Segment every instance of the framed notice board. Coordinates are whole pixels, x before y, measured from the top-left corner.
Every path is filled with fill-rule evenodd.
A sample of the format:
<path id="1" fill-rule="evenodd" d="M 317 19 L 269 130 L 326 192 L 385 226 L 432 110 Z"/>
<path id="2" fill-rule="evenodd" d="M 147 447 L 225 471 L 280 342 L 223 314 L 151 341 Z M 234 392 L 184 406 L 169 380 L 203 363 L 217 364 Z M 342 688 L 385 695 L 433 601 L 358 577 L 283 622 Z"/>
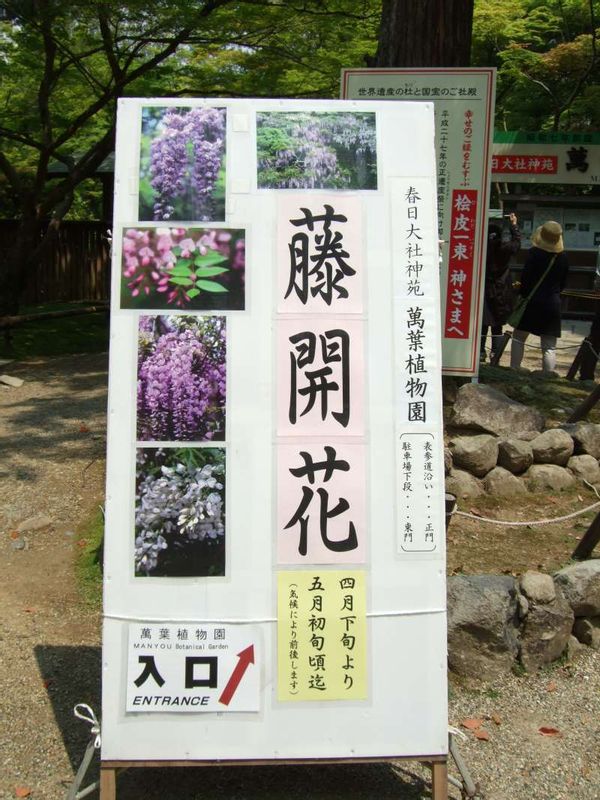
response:
<path id="1" fill-rule="evenodd" d="M 381 68 L 347 69 L 342 70 L 341 93 L 342 98 L 427 102 L 434 105 L 436 134 L 438 227 L 442 244 L 441 285 L 442 340 L 442 370 L 445 375 L 477 376 L 479 368 L 480 333 L 483 297 L 486 248 L 486 218 L 489 200 L 496 72 L 495 68 L 442 68 Z"/>
<path id="2" fill-rule="evenodd" d="M 127 99 L 119 101 L 113 250 L 103 654 L 102 759 L 107 761 L 303 759 L 443 755 L 447 750 L 445 570 L 438 252 L 433 111 L 430 104 L 329 101 Z"/>

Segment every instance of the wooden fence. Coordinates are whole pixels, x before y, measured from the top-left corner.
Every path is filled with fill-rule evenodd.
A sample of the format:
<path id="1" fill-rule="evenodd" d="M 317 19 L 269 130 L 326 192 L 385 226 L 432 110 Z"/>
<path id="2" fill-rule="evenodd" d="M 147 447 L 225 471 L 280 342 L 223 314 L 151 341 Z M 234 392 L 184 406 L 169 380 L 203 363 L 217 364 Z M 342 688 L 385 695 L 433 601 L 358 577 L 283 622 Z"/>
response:
<path id="1" fill-rule="evenodd" d="M 30 276 L 25 293 L 21 300 L 22 304 L 32 305 L 36 304 L 79 301 L 107 301 L 110 295 L 110 260 L 109 243 L 106 237 L 107 231 L 107 224 L 103 222 L 71 222 L 62 222 L 52 246 L 37 268 Z M 0 220 L 0 252 L 5 252 L 14 238 L 17 228 L 16 221 Z"/>

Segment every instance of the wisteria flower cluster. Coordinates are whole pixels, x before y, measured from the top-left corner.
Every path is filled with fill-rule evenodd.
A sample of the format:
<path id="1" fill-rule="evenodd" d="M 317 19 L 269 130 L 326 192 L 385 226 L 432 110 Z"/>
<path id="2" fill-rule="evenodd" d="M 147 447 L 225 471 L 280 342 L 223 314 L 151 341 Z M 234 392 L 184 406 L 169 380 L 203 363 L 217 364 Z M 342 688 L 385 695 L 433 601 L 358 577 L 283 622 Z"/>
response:
<path id="1" fill-rule="evenodd" d="M 139 321 L 137 407 L 137 437 L 139 441 L 194 441 L 223 440 L 225 435 L 226 373 L 226 319 L 219 316 L 189 317 L 185 316 L 142 316 Z"/>
<path id="2" fill-rule="evenodd" d="M 135 573 L 139 576 L 223 575 L 225 563 L 225 519 L 224 498 L 225 450 L 212 448 L 158 449 L 138 449 L 137 458 L 135 522 Z"/>
<path id="3" fill-rule="evenodd" d="M 344 189 L 377 189 L 376 138 L 375 113 L 318 113 L 274 112 L 257 114 L 258 178 L 258 188 L 312 189 L 317 188 Z"/>
<path id="4" fill-rule="evenodd" d="M 224 166 L 225 148 L 226 112 L 224 108 L 199 107 L 190 109 L 180 108 L 145 108 L 142 115 L 142 155 L 141 174 L 145 183 L 141 184 L 140 207 L 140 219 L 169 220 L 224 220 L 224 196 L 216 196 L 217 181 Z"/>
<path id="5" fill-rule="evenodd" d="M 244 307 L 245 240 L 242 230 L 166 227 L 152 228 L 129 228 L 123 234 L 121 303 L 122 307 L 163 309 L 171 306 L 196 309 L 231 309 Z"/>

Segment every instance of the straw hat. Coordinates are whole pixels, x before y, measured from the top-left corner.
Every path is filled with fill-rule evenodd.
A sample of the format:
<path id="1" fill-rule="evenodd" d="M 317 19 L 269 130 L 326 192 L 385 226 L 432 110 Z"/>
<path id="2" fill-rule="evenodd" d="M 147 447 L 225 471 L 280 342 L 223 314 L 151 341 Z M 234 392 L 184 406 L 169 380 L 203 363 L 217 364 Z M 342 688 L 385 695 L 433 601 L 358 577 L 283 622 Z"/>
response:
<path id="1" fill-rule="evenodd" d="M 549 221 L 537 228 L 531 238 L 531 241 L 533 245 L 547 252 L 554 253 L 561 253 L 564 249 L 561 225 L 554 221 Z"/>

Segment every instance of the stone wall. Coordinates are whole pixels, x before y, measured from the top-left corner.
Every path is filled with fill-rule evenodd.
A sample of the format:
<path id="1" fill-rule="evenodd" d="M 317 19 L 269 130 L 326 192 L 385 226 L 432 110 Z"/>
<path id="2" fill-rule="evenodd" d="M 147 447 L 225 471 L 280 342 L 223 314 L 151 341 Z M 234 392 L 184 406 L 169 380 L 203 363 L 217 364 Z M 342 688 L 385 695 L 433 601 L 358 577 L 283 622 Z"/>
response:
<path id="1" fill-rule="evenodd" d="M 570 565 L 552 576 L 529 571 L 519 579 L 502 575 L 459 575 L 448 578 L 448 658 L 450 668 L 460 675 L 491 679 L 500 672 L 517 667 L 531 671 L 565 656 L 572 658 L 578 649 L 587 646 L 600 649 L 600 558 Z M 452 404 L 445 407 L 446 439 L 445 459 L 446 491 L 461 499 L 488 493 L 500 497 L 510 497 L 529 492 L 555 492 L 574 487 L 582 480 L 600 488 L 600 425 L 585 422 L 546 428 L 543 416 L 536 410 L 516 402 L 488 386 L 468 383 L 444 399 Z"/>
<path id="2" fill-rule="evenodd" d="M 452 408 L 447 415 L 445 463 L 446 475 L 446 491 L 461 499 L 474 497 L 486 493 L 501 497 L 509 497 L 529 492 L 555 492 L 574 487 L 578 481 L 586 481 L 594 485 L 600 485 L 600 425 L 583 422 L 544 429 L 544 419 L 538 411 L 511 400 L 501 393 L 489 387 L 478 384 L 465 384 L 458 391 Z"/>
<path id="3" fill-rule="evenodd" d="M 600 650 L 600 558 L 569 565 L 552 576 L 536 572 L 528 572 L 519 579 L 508 576 L 486 575 L 459 575 L 448 578 L 448 659 L 451 670 L 464 676 L 488 679 L 519 665 L 529 672 L 566 655 L 570 658 L 585 645 Z"/>

